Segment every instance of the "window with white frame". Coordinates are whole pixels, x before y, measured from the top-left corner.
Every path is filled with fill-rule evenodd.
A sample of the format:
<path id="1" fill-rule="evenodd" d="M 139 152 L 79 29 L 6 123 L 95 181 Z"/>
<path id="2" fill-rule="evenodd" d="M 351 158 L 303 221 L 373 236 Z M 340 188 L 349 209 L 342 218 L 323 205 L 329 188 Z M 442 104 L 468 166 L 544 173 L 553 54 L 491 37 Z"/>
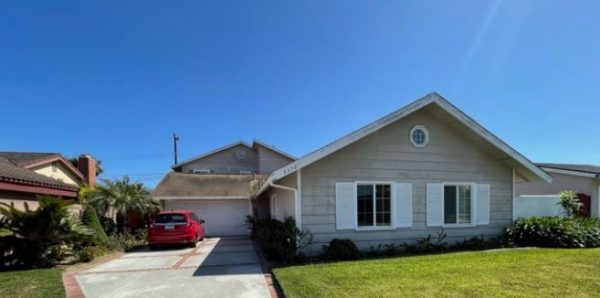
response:
<path id="1" fill-rule="evenodd" d="M 368 227 L 391 226 L 391 184 L 357 184 L 357 223 L 358 227 Z"/>
<path id="2" fill-rule="evenodd" d="M 448 184 L 444 186 L 444 224 L 472 224 L 472 192 L 473 190 L 471 185 L 463 184 L 454 185 Z"/>

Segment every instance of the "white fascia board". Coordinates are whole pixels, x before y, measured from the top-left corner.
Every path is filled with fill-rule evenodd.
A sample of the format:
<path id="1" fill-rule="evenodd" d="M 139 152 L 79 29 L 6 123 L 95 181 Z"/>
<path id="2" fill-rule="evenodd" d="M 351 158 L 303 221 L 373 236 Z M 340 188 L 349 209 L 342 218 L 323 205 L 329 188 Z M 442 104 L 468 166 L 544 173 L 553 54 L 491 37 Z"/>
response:
<path id="1" fill-rule="evenodd" d="M 343 137 L 311 153 L 284 167 L 273 172 L 272 176 L 276 179 L 280 179 L 333 153 L 355 142 L 384 127 L 429 104 L 435 100 L 436 94 L 432 93 L 402 108 Z"/>
<path id="2" fill-rule="evenodd" d="M 234 143 L 217 149 L 191 158 L 183 161 L 177 164 L 171 166 L 172 169 L 174 169 L 182 166 L 189 163 L 203 158 L 217 153 L 231 148 L 239 145 L 243 145 L 250 149 L 253 149 L 250 145 L 243 141 L 239 141 Z"/>
<path id="3" fill-rule="evenodd" d="M 468 127 L 478 135 L 494 145 L 519 163 L 540 178 L 549 183 L 551 183 L 553 179 L 552 177 L 531 161 L 497 137 L 448 101 L 438 95 L 439 99 L 435 102 L 451 115 L 456 118 Z"/>
<path id="4" fill-rule="evenodd" d="M 430 104 L 435 103 L 448 113 L 465 125 L 478 135 L 492 144 L 515 160 L 538 177 L 549 183 L 552 181 L 552 177 L 542 170 L 536 165 L 501 140 L 476 122 L 441 96 L 435 92 L 427 95 L 390 114 L 347 135 L 307 155 L 284 167 L 277 170 L 271 175 L 274 179 L 278 180 L 323 158 L 367 136 L 376 131 L 381 129 Z"/>
<path id="5" fill-rule="evenodd" d="M 569 170 L 551 168 L 545 167 L 541 167 L 544 171 L 552 173 L 562 174 L 575 176 L 593 178 L 600 178 L 600 174 L 599 174 L 584 172 Z"/>

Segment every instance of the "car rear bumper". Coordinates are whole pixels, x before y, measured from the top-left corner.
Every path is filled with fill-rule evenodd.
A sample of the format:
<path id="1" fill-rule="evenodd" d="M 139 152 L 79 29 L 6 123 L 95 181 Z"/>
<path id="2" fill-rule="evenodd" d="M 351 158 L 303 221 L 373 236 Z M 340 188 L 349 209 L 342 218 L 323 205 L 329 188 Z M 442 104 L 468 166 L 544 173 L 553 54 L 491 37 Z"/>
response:
<path id="1" fill-rule="evenodd" d="M 148 237 L 148 242 L 150 245 L 171 244 L 180 244 L 191 243 L 195 240 L 193 236 L 191 235 L 174 235 L 172 236 L 156 236 Z"/>

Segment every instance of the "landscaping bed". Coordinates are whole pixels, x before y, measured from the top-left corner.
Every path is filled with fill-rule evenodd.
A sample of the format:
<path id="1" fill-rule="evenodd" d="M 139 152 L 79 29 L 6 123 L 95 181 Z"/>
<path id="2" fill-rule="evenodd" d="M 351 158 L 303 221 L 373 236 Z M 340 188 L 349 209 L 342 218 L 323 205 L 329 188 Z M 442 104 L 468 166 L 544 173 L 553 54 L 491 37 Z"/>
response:
<path id="1" fill-rule="evenodd" d="M 358 297 L 427 296 L 431 297 L 444 296 L 456 297 L 473 296 L 596 296 L 600 291 L 600 248 L 586 249 L 558 249 L 524 248 L 416 256 L 341 262 L 285 267 L 274 269 L 275 275 L 287 297 L 334 297 L 347 296 Z"/>
<path id="2" fill-rule="evenodd" d="M 65 297 L 65 292 L 63 287 L 62 276 L 63 269 L 59 268 L 50 268 L 46 269 L 40 269 L 17 271 L 0 272 L 0 297 L 41 297 L 45 298 L 60 297 Z"/>

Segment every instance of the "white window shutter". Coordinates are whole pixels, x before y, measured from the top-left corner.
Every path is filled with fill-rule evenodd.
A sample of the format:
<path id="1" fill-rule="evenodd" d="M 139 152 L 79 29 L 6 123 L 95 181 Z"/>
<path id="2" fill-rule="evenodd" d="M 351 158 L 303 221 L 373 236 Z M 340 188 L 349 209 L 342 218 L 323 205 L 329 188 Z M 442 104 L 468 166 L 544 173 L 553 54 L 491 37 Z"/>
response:
<path id="1" fill-rule="evenodd" d="M 441 183 L 428 183 L 427 186 L 427 226 L 443 226 L 444 219 L 443 208 L 443 187 Z"/>
<path id="2" fill-rule="evenodd" d="M 356 184 L 351 182 L 337 182 L 336 185 L 336 229 L 355 229 L 357 225 L 357 207 L 356 188 Z"/>
<path id="3" fill-rule="evenodd" d="M 412 206 L 413 202 L 412 193 L 412 183 L 395 183 L 394 196 L 394 207 L 395 227 L 411 227 L 413 223 L 413 215 Z"/>
<path id="4" fill-rule="evenodd" d="M 490 210 L 490 184 L 476 184 L 475 201 L 475 225 L 485 225 L 489 224 Z"/>

